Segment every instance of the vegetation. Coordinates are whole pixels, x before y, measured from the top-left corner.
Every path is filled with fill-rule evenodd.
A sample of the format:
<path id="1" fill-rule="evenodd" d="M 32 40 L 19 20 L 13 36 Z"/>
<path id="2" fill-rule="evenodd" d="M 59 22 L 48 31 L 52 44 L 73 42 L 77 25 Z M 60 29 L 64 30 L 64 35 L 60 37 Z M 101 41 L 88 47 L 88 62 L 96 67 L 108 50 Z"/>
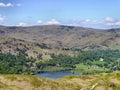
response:
<path id="1" fill-rule="evenodd" d="M 4 54 L 0 53 L 0 73 L 3 74 L 33 74 L 37 72 L 33 69 L 36 69 L 34 68 L 34 64 L 32 63 L 35 63 L 36 60 L 32 58 L 27 58 L 23 55 L 21 54 L 16 56 L 14 55 L 8 54 Z"/>
<path id="2" fill-rule="evenodd" d="M 52 54 L 51 57 L 53 58 L 47 61 L 41 62 L 40 61 L 37 65 L 38 68 L 42 71 L 52 71 L 67 70 L 71 70 L 79 72 L 82 72 L 84 74 L 91 74 L 105 72 L 111 72 L 116 70 L 120 70 L 120 51 L 118 50 L 96 50 L 92 51 L 85 51 L 79 52 L 81 53 L 77 56 L 73 57 L 65 55 L 59 54 L 61 55 L 56 55 Z"/>
<path id="3" fill-rule="evenodd" d="M 37 64 L 37 68 L 38 68 L 42 71 L 57 71 L 70 70 L 76 67 L 75 66 L 75 65 L 73 57 L 72 57 L 65 55 L 59 54 L 61 55 L 56 55 L 52 54 L 51 57 L 53 58 L 47 61 L 42 62 L 42 61 Z"/>
<path id="4" fill-rule="evenodd" d="M 120 51 L 118 50 L 96 50 L 92 51 L 83 51 L 79 53 L 79 55 L 71 57 L 71 56 L 59 54 L 60 55 L 51 54 L 52 59 L 44 61 L 33 59 L 35 58 L 30 58 L 26 57 L 22 54 L 20 53 L 19 55 L 3 54 L 1 52 L 0 57 L 0 73 L 3 74 L 33 74 L 41 72 L 50 71 L 56 71 L 71 70 L 76 72 L 80 72 L 84 74 L 92 74 L 104 72 L 110 72 L 118 70 L 120 70 Z M 40 53 L 38 56 L 39 59 L 42 59 L 42 55 Z"/>
<path id="5" fill-rule="evenodd" d="M 102 74 L 90 75 L 74 76 L 69 76 L 62 78 L 54 80 L 47 79 L 40 77 L 28 75 L 18 75 L 12 74 L 4 75 L 0 75 L 0 89 L 3 90 L 120 90 L 120 72 L 113 72 L 115 73 L 104 74 L 106 73 Z"/>
<path id="6" fill-rule="evenodd" d="M 105 68 L 97 66 L 92 65 L 94 66 L 89 66 L 81 64 L 77 64 L 75 69 L 72 71 L 76 72 L 80 72 L 82 74 L 94 74 L 98 73 L 111 72 L 109 68 Z"/>
<path id="7" fill-rule="evenodd" d="M 47 46 L 48 45 L 44 43 L 40 44 L 37 43 L 36 45 L 43 49 L 51 49 L 51 48 Z"/>
<path id="8" fill-rule="evenodd" d="M 97 50 L 95 51 L 86 51 L 79 54 L 76 60 L 82 64 L 92 67 L 102 68 L 106 69 L 107 68 L 111 70 L 109 71 L 120 70 L 119 66 L 120 68 L 120 62 L 119 64 L 120 58 L 119 60 L 120 56 L 120 51 L 118 50 Z"/>

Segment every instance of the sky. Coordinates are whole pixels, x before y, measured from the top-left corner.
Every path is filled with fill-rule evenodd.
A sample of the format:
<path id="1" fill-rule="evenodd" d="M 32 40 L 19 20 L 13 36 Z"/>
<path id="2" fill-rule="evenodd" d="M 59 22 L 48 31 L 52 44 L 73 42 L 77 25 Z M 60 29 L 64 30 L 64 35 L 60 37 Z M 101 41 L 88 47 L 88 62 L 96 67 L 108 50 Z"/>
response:
<path id="1" fill-rule="evenodd" d="M 65 25 L 80 26 L 96 28 L 116 28 L 120 27 L 120 0 L 0 0 L 0 25 L 13 26 L 22 26 L 41 25 Z"/>

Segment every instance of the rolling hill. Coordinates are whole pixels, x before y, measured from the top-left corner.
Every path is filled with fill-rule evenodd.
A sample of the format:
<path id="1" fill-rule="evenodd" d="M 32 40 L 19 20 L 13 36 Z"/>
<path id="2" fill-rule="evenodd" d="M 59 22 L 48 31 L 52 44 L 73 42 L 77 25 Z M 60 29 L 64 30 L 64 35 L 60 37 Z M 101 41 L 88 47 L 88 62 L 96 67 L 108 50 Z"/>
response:
<path id="1" fill-rule="evenodd" d="M 109 48 L 116 49 L 120 49 L 120 30 L 119 28 L 113 29 L 104 30 L 100 29 L 87 28 L 83 27 L 68 26 L 58 25 L 48 25 L 44 26 L 33 26 L 25 27 L 7 26 L 0 26 L 0 35 L 6 36 L 12 38 L 28 41 L 33 43 L 37 43 L 41 44 L 43 43 L 47 45 L 48 47 L 53 48 L 57 48 L 62 49 L 60 48 L 75 49 L 80 49 L 84 50 L 95 49 L 104 49 Z"/>
<path id="2" fill-rule="evenodd" d="M 75 51 L 86 50 L 105 49 L 120 49 L 120 28 L 104 30 L 100 29 L 87 28 L 83 27 L 68 26 L 58 25 L 45 25 L 43 26 L 31 26 L 27 27 L 9 26 L 0 26 L 0 52 L 3 53 L 10 53 L 15 54 L 22 53 L 27 56 L 36 58 L 40 55 L 42 54 L 42 58 L 43 60 L 47 60 L 51 58 L 51 54 L 64 54 L 72 56 L 78 53 Z"/>

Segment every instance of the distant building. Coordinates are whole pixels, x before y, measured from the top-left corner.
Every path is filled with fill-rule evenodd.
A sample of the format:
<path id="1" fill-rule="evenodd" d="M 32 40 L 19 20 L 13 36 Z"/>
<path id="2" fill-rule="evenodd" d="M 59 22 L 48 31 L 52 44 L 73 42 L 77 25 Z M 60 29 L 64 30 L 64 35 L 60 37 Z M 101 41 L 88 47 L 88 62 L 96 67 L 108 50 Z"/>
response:
<path id="1" fill-rule="evenodd" d="M 104 61 L 104 59 L 102 58 L 100 58 L 99 61 Z"/>

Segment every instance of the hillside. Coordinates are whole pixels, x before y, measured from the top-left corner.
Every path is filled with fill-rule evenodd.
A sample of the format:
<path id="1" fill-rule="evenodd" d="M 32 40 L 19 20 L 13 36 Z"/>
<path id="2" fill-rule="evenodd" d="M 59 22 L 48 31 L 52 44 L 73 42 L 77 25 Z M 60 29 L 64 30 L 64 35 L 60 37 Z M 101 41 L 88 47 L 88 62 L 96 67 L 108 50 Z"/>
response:
<path id="1" fill-rule="evenodd" d="M 120 29 L 111 29 L 107 30 L 97 29 L 81 27 L 69 26 L 49 25 L 45 25 L 47 26 L 32 26 L 26 27 L 6 26 L 0 26 L 0 35 L 1 35 L 14 38 L 17 39 L 23 40 L 27 41 L 41 44 L 43 43 L 47 45 L 47 46 L 51 48 L 72 49 L 80 49 L 84 50 L 97 49 L 105 49 L 109 48 L 114 49 L 120 49 Z"/>
<path id="2" fill-rule="evenodd" d="M 48 48 L 46 44 L 39 44 L 32 42 L 19 39 L 8 37 L 9 36 L 0 35 L 0 53 L 4 53 L 6 54 L 10 53 L 14 55 L 17 55 L 22 53 L 23 54 L 28 57 L 33 57 L 41 60 L 46 60 L 51 58 L 51 54 L 55 54 L 56 55 L 61 54 L 70 55 L 70 56 L 74 55 L 74 52 L 72 51 L 66 51 L 58 49 L 50 49 L 49 46 Z M 39 55 L 40 55 L 41 55 L 41 59 L 37 57 L 39 57 Z"/>
<path id="3" fill-rule="evenodd" d="M 3 90 L 120 90 L 120 73 L 118 72 L 113 72 L 115 73 L 105 74 L 88 75 L 82 76 L 70 76 L 54 80 L 46 79 L 41 77 L 26 75 L 0 75 L 0 89 Z"/>

